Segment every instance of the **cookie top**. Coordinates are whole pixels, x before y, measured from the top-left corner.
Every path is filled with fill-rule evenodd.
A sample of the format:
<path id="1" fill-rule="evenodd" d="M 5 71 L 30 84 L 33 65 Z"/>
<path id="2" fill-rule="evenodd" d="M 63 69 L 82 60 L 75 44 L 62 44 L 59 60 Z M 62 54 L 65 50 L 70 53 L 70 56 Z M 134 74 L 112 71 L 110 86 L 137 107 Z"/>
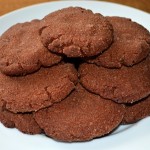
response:
<path id="1" fill-rule="evenodd" d="M 123 66 L 122 68 L 118 69 L 108 69 L 103 67 L 97 66 L 94 64 L 82 64 L 79 69 L 80 79 L 80 81 L 84 87 L 85 87 L 89 90 L 97 94 L 98 94 L 104 98 L 113 100 L 119 103 L 132 103 L 141 99 L 148 96 L 150 93 L 150 57 L 147 57 L 147 59 L 140 63 L 131 67 L 127 67 Z"/>
<path id="2" fill-rule="evenodd" d="M 30 73 L 31 73 L 37 70 L 42 66 L 50 66 L 56 64 L 61 61 L 61 56 L 57 56 L 56 54 L 53 54 L 46 49 L 41 42 L 41 40 L 39 35 L 40 25 L 40 21 L 38 20 L 34 20 L 31 22 L 19 23 L 13 26 L 4 33 L 0 38 L 0 52 L 1 50 L 0 57 L 0 71 L 7 75 L 24 75 Z"/>
<path id="3" fill-rule="evenodd" d="M 125 114 L 122 122 L 123 124 L 127 124 L 134 123 L 148 116 L 150 116 L 150 96 L 147 97 L 140 101 L 136 103 L 134 103 L 130 105 L 126 105 L 125 112 Z"/>
<path id="4" fill-rule="evenodd" d="M 90 63 L 94 63 L 100 66 L 103 66 L 109 68 L 121 68 L 121 66 L 133 66 L 133 65 L 138 63 L 147 57 L 148 53 L 150 53 L 150 35 L 149 31 L 142 26 L 135 22 L 134 22 L 130 19 L 118 17 L 107 17 L 108 21 L 112 24 L 114 31 L 114 41 L 113 43 L 105 52 L 94 58 L 86 60 Z"/>
<path id="5" fill-rule="evenodd" d="M 42 130 L 36 122 L 33 117 L 33 116 L 32 112 L 31 114 L 16 114 L 11 112 L 7 110 L 5 106 L 5 102 L 1 100 L 0 101 L 0 122 L 4 124 L 6 127 L 13 128 L 15 127 L 19 130 L 24 133 L 31 134 L 39 134 L 43 131 Z"/>
<path id="6" fill-rule="evenodd" d="M 56 102 L 60 101 L 63 99 L 73 90 L 78 79 L 76 70 L 72 64 L 66 64 L 60 64 L 59 65 L 48 68 L 41 68 L 38 72 L 24 76 L 17 77 L 13 77 L 7 76 L 1 73 L 0 76 L 0 91 L 1 99 L 3 99 L 6 103 L 6 108 L 10 111 L 15 112 L 13 113 L 20 112 L 27 112 L 36 111 L 42 108 L 47 107 L 51 105 Z"/>
<path id="7" fill-rule="evenodd" d="M 42 129 L 44 130 L 46 135 L 51 137 L 57 140 L 70 142 L 77 141 L 84 141 L 93 139 L 93 138 L 102 136 L 109 133 L 115 128 L 119 125 L 122 120 L 124 112 L 124 106 L 101 98 L 100 96 L 90 93 L 84 89 L 84 88 L 79 85 L 77 85 L 76 90 L 71 93 L 68 97 L 59 103 L 55 104 L 52 106 L 48 108 L 43 109 L 35 113 L 34 117 L 37 122 Z"/>
<path id="8" fill-rule="evenodd" d="M 87 57 L 96 55 L 100 53 L 106 49 L 112 43 L 113 35 L 113 31 L 112 27 L 105 17 L 104 17 L 100 14 L 94 14 L 92 11 L 88 10 L 78 7 L 71 7 L 60 10 L 59 10 L 48 15 L 42 20 L 42 25 L 43 29 L 41 31 L 41 39 L 44 45 L 51 51 L 57 53 L 66 55 L 68 57 Z"/>

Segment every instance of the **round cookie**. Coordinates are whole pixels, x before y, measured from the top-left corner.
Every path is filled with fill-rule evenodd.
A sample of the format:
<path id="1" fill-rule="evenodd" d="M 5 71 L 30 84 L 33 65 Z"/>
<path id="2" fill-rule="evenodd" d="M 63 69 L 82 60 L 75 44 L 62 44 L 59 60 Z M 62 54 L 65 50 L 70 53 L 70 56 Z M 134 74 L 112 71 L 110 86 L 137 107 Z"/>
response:
<path id="1" fill-rule="evenodd" d="M 127 124 L 134 123 L 148 116 L 150 116 L 150 96 L 146 98 L 141 101 L 140 101 L 136 103 L 134 103 L 130 105 L 126 105 L 124 118 L 123 119 L 122 124 Z"/>
<path id="2" fill-rule="evenodd" d="M 118 17 L 107 17 L 108 21 L 112 24 L 114 31 L 114 41 L 112 45 L 103 53 L 96 57 L 92 59 L 87 59 L 87 62 L 91 63 L 95 63 L 96 65 L 105 67 L 110 68 L 121 68 L 121 66 L 133 66 L 133 65 L 138 63 L 147 57 L 148 53 L 150 53 L 150 35 L 149 31 L 142 26 L 135 22 L 132 22 L 131 19 L 124 18 Z"/>
<path id="3" fill-rule="evenodd" d="M 0 76 L 0 91 L 1 99 L 5 101 L 6 103 L 6 109 L 15 113 L 20 112 L 27 112 L 36 111 L 42 108 L 47 107 L 51 105 L 56 102 L 58 102 L 65 98 L 75 87 L 75 85 L 78 79 L 76 70 L 72 64 L 66 64 L 68 63 L 64 64 L 59 64 L 59 65 L 48 68 L 42 68 L 37 72 L 24 76 L 17 77 L 13 77 L 7 76 L 1 73 Z"/>
<path id="4" fill-rule="evenodd" d="M 0 68 L 1 72 L 7 75 L 24 75 L 30 73 L 31 73 L 37 70 L 42 66 L 51 66 L 61 61 L 61 56 L 59 56 L 55 54 L 53 54 L 46 49 L 41 42 L 40 36 L 39 35 L 40 25 L 40 21 L 38 20 L 34 20 L 31 22 L 19 23 L 13 26 L 4 33 L 0 38 L 0 52 L 1 50 L 0 57 Z"/>
<path id="5" fill-rule="evenodd" d="M 0 101 L 0 122 L 4 124 L 5 126 L 9 128 L 13 128 L 15 127 L 19 130 L 24 133 L 31 134 L 38 134 L 42 133 L 42 130 L 36 122 L 33 117 L 33 114 L 32 113 L 28 114 L 15 114 L 9 111 L 5 108 L 5 102 L 1 100 Z"/>
<path id="6" fill-rule="evenodd" d="M 59 10 L 48 15 L 41 21 L 42 27 L 43 27 L 41 31 L 41 39 L 44 45 L 52 52 L 62 54 L 67 56 L 68 57 L 87 57 L 96 55 L 100 53 L 110 46 L 112 42 L 113 38 L 113 30 L 111 25 L 107 20 L 107 19 L 100 14 L 94 14 L 92 11 L 88 10 L 78 7 L 71 7 L 60 10 Z"/>
<path id="7" fill-rule="evenodd" d="M 119 125 L 122 120 L 124 113 L 124 106 L 116 103 L 112 101 L 110 101 L 103 99 L 99 96 L 88 92 L 84 88 L 79 85 L 77 85 L 76 90 L 71 93 L 68 97 L 59 103 L 57 103 L 52 106 L 51 107 L 40 110 L 38 112 L 34 113 L 34 117 L 36 121 L 39 125 L 45 132 L 46 135 L 55 139 L 56 140 L 64 141 L 68 142 L 79 141 L 85 141 L 90 140 L 97 137 L 100 137 L 111 132 L 111 131 Z"/>
<path id="8" fill-rule="evenodd" d="M 100 96 L 104 98 L 113 100 L 119 103 L 132 103 L 141 99 L 148 96 L 150 93 L 150 55 L 147 59 L 140 63 L 131 67 L 127 67 L 123 66 L 122 68 L 118 69 L 110 69 L 98 66 L 94 64 L 82 64 L 79 69 L 80 79 L 80 81 L 84 87 L 93 92 L 100 95 Z"/>

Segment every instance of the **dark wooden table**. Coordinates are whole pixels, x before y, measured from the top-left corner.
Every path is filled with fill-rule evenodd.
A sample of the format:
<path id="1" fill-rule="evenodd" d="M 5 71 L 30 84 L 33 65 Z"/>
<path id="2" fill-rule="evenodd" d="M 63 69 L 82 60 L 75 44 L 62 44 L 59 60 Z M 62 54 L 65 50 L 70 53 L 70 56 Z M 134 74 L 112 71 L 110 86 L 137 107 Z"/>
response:
<path id="1" fill-rule="evenodd" d="M 7 13 L 20 8 L 34 4 L 40 3 L 42 2 L 46 2 L 51 1 L 53 0 L 0 0 L 0 16 Z M 104 1 L 113 2 L 122 4 L 134 7 L 150 13 L 150 0 L 101 0 Z"/>

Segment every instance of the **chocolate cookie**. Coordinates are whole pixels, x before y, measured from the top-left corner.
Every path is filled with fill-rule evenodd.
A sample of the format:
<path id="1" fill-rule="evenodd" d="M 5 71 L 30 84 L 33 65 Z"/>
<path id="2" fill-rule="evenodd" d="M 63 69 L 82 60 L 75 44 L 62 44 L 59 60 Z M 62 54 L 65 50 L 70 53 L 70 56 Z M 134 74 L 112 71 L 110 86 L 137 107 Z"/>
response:
<path id="1" fill-rule="evenodd" d="M 112 27 L 105 17 L 104 17 L 100 14 L 94 14 L 92 11 L 88 10 L 78 7 L 70 7 L 60 10 L 59 10 L 48 15 L 42 20 L 42 24 L 43 30 L 41 30 L 41 38 L 44 45 L 52 52 L 63 54 L 69 57 L 87 57 L 99 54 L 100 53 L 106 49 L 112 43 L 113 37 L 113 31 Z"/>
<path id="2" fill-rule="evenodd" d="M 93 138 L 102 136 L 109 133 L 115 128 L 119 125 L 122 120 L 124 113 L 124 106 L 116 103 L 112 101 L 110 101 L 103 99 L 99 96 L 88 92 L 84 88 L 79 85 L 77 85 L 76 90 L 71 93 L 68 97 L 59 103 L 55 104 L 52 106 L 48 108 L 43 109 L 35 113 L 34 117 L 37 122 L 42 129 L 44 130 L 46 135 L 51 137 L 57 140 L 70 142 L 77 141 L 84 141 L 93 139 Z"/>
<path id="3" fill-rule="evenodd" d="M 112 45 L 103 53 L 98 56 L 95 57 L 95 58 L 87 60 L 90 63 L 94 63 L 100 66 L 102 66 L 110 68 L 120 68 L 122 65 L 127 66 L 133 66 L 133 65 L 138 63 L 144 59 L 150 52 L 150 35 L 149 31 L 142 26 L 135 22 L 132 22 L 131 19 L 124 18 L 118 17 L 107 17 L 108 21 L 112 24 L 114 31 L 114 41 Z"/>
<path id="4" fill-rule="evenodd" d="M 31 73 L 37 70 L 42 66 L 51 66 L 61 61 L 61 56 L 59 56 L 55 54 L 53 54 L 46 49 L 41 42 L 39 34 L 40 26 L 40 21 L 38 20 L 34 20 L 31 22 L 19 23 L 13 26 L 4 33 L 0 38 L 0 52 L 1 50 L 0 57 L 0 71 L 7 75 L 24 75 L 30 73 Z"/>
<path id="5" fill-rule="evenodd" d="M 15 114 L 9 111 L 5 108 L 5 102 L 1 100 L 0 101 L 0 122 L 2 122 L 5 126 L 9 128 L 13 128 L 15 127 L 21 131 L 21 132 L 29 134 L 39 134 L 43 131 L 42 130 L 36 122 L 33 117 L 33 116 L 32 112 L 31 114 Z"/>
<path id="6" fill-rule="evenodd" d="M 3 99 L 6 103 L 6 109 L 15 113 L 20 112 L 27 112 L 36 111 L 42 108 L 47 107 L 51 105 L 56 102 L 60 101 L 63 99 L 73 90 L 78 79 L 77 77 L 77 73 L 73 65 L 69 64 L 65 63 L 67 64 L 59 64 L 59 65 L 48 68 L 41 68 L 38 72 L 24 76 L 17 77 L 13 77 L 7 76 L 1 73 L 0 76 L 0 91 L 1 99 Z"/>
<path id="7" fill-rule="evenodd" d="M 127 124 L 134 123 L 148 116 L 150 116 L 150 96 L 146 98 L 141 101 L 140 101 L 136 103 L 134 103 L 130 105 L 126 105 L 125 114 L 122 122 L 123 124 Z"/>
<path id="8" fill-rule="evenodd" d="M 80 80 L 83 86 L 87 88 L 89 90 L 97 94 L 98 94 L 104 98 L 113 100 L 119 103 L 132 103 L 141 99 L 148 96 L 150 93 L 150 57 L 147 57 L 147 59 L 140 63 L 131 67 L 127 67 L 123 66 L 122 68 L 118 69 L 109 69 L 98 66 L 94 64 L 82 64 L 79 69 L 80 76 Z"/>

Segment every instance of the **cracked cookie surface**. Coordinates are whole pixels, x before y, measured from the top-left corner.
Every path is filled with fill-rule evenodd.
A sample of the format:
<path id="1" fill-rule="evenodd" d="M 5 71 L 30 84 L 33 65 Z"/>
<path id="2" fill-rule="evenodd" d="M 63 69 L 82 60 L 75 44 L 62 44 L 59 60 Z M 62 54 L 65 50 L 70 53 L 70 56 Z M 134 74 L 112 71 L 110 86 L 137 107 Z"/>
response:
<path id="1" fill-rule="evenodd" d="M 13 77 L 7 76 L 1 73 L 0 76 L 0 91 L 1 99 L 5 101 L 6 103 L 6 109 L 15 113 L 18 112 L 27 112 L 36 111 L 42 108 L 47 107 L 51 105 L 56 102 L 58 102 L 65 98 L 75 87 L 75 85 L 78 79 L 76 70 L 72 64 L 66 64 L 68 63 L 64 64 L 59 64 L 59 65 L 48 68 L 41 68 L 38 72 L 24 76 L 17 77 Z"/>
<path id="2" fill-rule="evenodd" d="M 69 96 L 59 103 L 57 103 L 52 106 L 48 108 L 42 109 L 37 112 L 35 112 L 34 117 L 37 122 L 42 129 L 44 130 L 46 135 L 51 137 L 57 140 L 70 142 L 77 141 L 85 141 L 93 139 L 93 138 L 102 136 L 109 133 L 115 128 L 119 125 L 122 120 L 124 112 L 124 106 L 116 103 L 112 101 L 108 101 L 104 99 L 97 95 L 93 94 L 89 92 L 80 85 L 78 84 L 75 89 Z"/>
<path id="3" fill-rule="evenodd" d="M 113 30 L 111 25 L 107 20 L 107 19 L 100 14 L 94 14 L 92 11 L 83 9 L 84 8 L 76 7 L 70 7 L 52 13 L 46 16 L 41 22 L 43 28 L 41 31 L 41 39 L 44 45 L 51 51 L 55 53 L 58 53 L 66 55 L 68 57 L 87 57 L 99 54 L 100 53 L 106 49 L 112 43 L 113 37 Z"/>
<path id="4" fill-rule="evenodd" d="M 87 62 L 96 64 L 99 66 L 101 66 L 109 68 L 120 68 L 123 66 L 132 66 L 140 62 L 147 57 L 147 56 L 150 52 L 150 34 L 148 30 L 141 25 L 135 22 L 131 22 L 133 21 L 130 19 L 119 17 L 107 17 L 108 21 L 112 24 L 114 31 L 114 41 L 110 47 L 103 53 L 98 56 L 95 57 L 95 58 L 87 60 Z"/>
<path id="5" fill-rule="evenodd" d="M 53 54 L 46 49 L 41 42 L 40 36 L 39 35 L 40 25 L 40 21 L 38 20 L 34 20 L 30 22 L 20 23 L 19 23 L 13 26 L 4 33 L 0 38 L 0 52 L 1 50 L 0 57 L 0 71 L 7 75 L 24 75 L 30 73 L 31 73 L 37 70 L 42 66 L 51 66 L 60 62 L 62 58 L 59 56 L 55 54 Z"/>
<path id="6" fill-rule="evenodd" d="M 122 68 L 118 69 L 110 69 L 98 66 L 94 64 L 84 64 L 80 65 L 79 71 L 80 77 L 80 81 L 84 87 L 85 87 L 89 90 L 97 94 L 98 94 L 104 98 L 113 100 L 119 103 L 132 103 L 141 99 L 148 96 L 150 93 L 150 56 L 142 62 L 132 67 L 127 67 L 123 66 Z"/>

